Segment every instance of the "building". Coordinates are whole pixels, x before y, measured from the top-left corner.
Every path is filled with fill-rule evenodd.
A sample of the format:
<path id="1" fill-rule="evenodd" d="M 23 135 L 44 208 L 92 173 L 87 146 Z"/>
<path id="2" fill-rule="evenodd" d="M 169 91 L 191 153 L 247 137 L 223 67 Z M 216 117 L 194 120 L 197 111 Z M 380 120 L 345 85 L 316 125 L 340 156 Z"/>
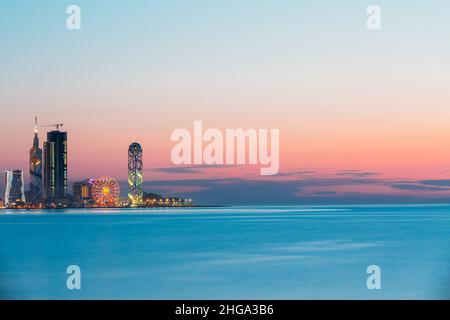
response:
<path id="1" fill-rule="evenodd" d="M 44 192 L 46 201 L 49 202 L 66 199 L 68 198 L 68 183 L 67 160 L 67 132 L 56 131 L 47 132 L 47 140 L 44 144 Z"/>
<path id="2" fill-rule="evenodd" d="M 128 151 L 128 197 L 129 201 L 132 206 L 138 206 L 143 204 L 143 194 L 142 190 L 143 176 L 143 152 L 142 148 L 140 144 L 135 142 L 130 145 Z"/>
<path id="3" fill-rule="evenodd" d="M 12 170 L 10 171 L 5 171 L 5 178 L 4 201 L 4 205 L 7 207 L 19 206 L 27 204 L 25 198 L 24 187 L 23 170 Z"/>
<path id="4" fill-rule="evenodd" d="M 92 195 L 92 190 L 93 180 L 91 179 L 73 183 L 72 190 L 73 198 L 75 202 L 82 203 L 89 202 L 93 200 Z"/>
<path id="5" fill-rule="evenodd" d="M 41 202 L 43 194 L 42 193 L 42 150 L 39 146 L 39 141 L 37 125 L 37 116 L 35 119 L 35 125 L 33 145 L 29 153 L 29 160 L 30 186 L 28 202 L 33 203 L 37 203 Z"/>

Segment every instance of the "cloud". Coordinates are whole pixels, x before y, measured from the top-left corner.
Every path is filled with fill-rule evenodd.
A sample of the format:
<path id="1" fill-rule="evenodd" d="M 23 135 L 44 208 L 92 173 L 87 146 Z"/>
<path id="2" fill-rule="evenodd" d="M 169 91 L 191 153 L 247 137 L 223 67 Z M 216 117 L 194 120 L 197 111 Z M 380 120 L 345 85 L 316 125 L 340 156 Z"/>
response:
<path id="1" fill-rule="evenodd" d="M 438 186 L 446 186 L 450 187 L 450 180 L 420 180 L 419 183 L 427 185 Z"/>
<path id="2" fill-rule="evenodd" d="M 390 184 L 391 187 L 403 190 L 407 190 L 426 191 L 450 191 L 450 189 L 448 188 L 441 187 L 427 186 L 419 184 L 409 183 L 393 183 L 395 184 Z"/>
<path id="3" fill-rule="evenodd" d="M 146 171 L 151 171 L 164 173 L 171 174 L 184 174 L 188 173 L 193 174 L 199 174 L 203 171 L 198 168 L 194 167 L 181 167 L 177 166 L 175 167 L 166 167 L 156 168 L 146 169 Z"/>
<path id="4" fill-rule="evenodd" d="M 221 178 L 154 180 L 146 181 L 143 186 L 145 191 L 156 192 L 168 196 L 177 196 L 185 198 L 193 198 L 197 204 L 206 205 L 279 205 L 314 204 L 362 204 L 424 202 L 434 202 L 439 201 L 432 192 L 439 191 L 447 191 L 447 189 L 430 186 L 422 186 L 415 183 L 404 183 L 369 177 L 330 176 L 322 174 L 287 180 L 283 177 L 273 176 L 264 178 L 260 177 L 251 179 L 243 177 Z M 417 194 L 396 194 L 394 189 L 401 190 L 417 191 Z M 126 182 L 123 182 L 123 186 L 126 191 Z"/>
<path id="5" fill-rule="evenodd" d="M 224 169 L 235 167 L 234 165 L 196 165 L 194 166 L 178 166 L 166 167 L 154 168 L 146 169 L 146 171 L 151 171 L 164 173 L 171 174 L 200 174 L 204 173 L 207 169 L 219 169 L 223 168 Z"/>
<path id="6" fill-rule="evenodd" d="M 295 176 L 310 175 L 314 175 L 321 174 L 317 171 L 311 170 L 301 170 L 297 171 L 280 172 L 276 175 L 279 177 L 290 177 Z"/>
<path id="7" fill-rule="evenodd" d="M 337 193 L 333 191 L 316 191 L 318 192 L 313 192 L 313 194 L 318 195 L 334 195 Z"/>
<path id="8" fill-rule="evenodd" d="M 340 170 L 335 174 L 338 175 L 347 176 L 362 177 L 378 175 L 381 174 L 377 172 L 373 172 L 354 170 L 349 169 L 347 170 Z"/>

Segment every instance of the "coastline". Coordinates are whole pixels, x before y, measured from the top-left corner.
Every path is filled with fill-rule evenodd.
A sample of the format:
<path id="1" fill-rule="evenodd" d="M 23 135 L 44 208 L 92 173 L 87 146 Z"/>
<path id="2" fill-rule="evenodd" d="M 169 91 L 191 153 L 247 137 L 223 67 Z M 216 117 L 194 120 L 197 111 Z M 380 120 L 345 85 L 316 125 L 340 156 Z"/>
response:
<path id="1" fill-rule="evenodd" d="M 0 208 L 0 213 L 7 210 L 16 211 L 44 211 L 67 210 L 94 210 L 98 211 L 103 210 L 133 210 L 156 209 L 178 209 L 201 208 L 229 208 L 234 207 L 227 205 L 194 205 L 190 206 L 159 206 L 137 207 L 121 207 L 117 206 L 111 207 L 65 207 L 43 208 Z"/>

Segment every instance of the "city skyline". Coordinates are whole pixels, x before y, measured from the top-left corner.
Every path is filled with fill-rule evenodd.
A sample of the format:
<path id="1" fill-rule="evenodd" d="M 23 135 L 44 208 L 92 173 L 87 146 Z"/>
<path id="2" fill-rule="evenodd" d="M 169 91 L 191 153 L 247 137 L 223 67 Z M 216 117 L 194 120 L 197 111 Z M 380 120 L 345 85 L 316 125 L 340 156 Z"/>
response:
<path id="1" fill-rule="evenodd" d="M 199 204 L 211 205 L 256 204 L 267 204 L 282 203 L 286 204 L 315 203 L 319 204 L 372 203 L 419 203 L 423 202 L 434 203 L 444 202 L 449 196 L 450 179 L 402 179 L 394 180 L 386 178 L 382 173 L 357 170 L 353 169 L 331 171 L 317 170 L 313 168 L 302 169 L 294 172 L 282 172 L 276 176 L 269 178 L 247 173 L 249 165 L 211 165 L 173 166 L 167 167 L 145 168 L 142 162 L 142 148 L 139 143 L 133 142 L 127 147 L 128 165 L 128 180 L 118 180 L 121 192 L 120 196 L 124 198 L 129 197 L 131 202 L 137 205 L 142 204 L 142 200 L 132 201 L 131 197 L 133 186 L 129 181 L 136 181 L 138 199 L 142 199 L 142 192 L 163 193 L 170 197 L 186 197 L 199 199 Z M 73 189 L 81 186 L 85 181 L 93 181 L 94 176 L 72 179 L 59 183 L 66 187 L 66 197 L 78 195 L 81 191 Z M 22 168 L 10 168 L 6 171 L 20 170 L 24 183 L 22 187 L 27 195 L 27 202 L 32 203 L 31 182 L 32 170 L 27 177 Z M 67 145 L 67 132 L 61 132 L 59 129 L 47 132 L 47 139 L 59 140 L 55 135 L 62 135 L 61 145 Z M 35 124 L 33 143 L 30 153 L 30 168 L 33 167 L 33 151 L 39 146 L 38 129 Z M 210 179 L 199 179 L 205 171 L 214 172 L 214 177 Z M 159 173 L 173 178 L 167 179 L 156 178 Z M 154 179 L 143 180 L 143 171 Z M 397 193 L 381 193 L 388 189 L 396 190 Z M 341 194 L 334 189 L 349 190 Z M 239 174 L 230 177 L 229 170 Z M 45 177 L 45 146 L 44 149 L 44 168 L 43 172 Z M 5 191 L 5 185 L 0 185 L 1 189 Z M 70 159 L 69 154 L 63 157 Z M 42 183 L 43 191 L 46 183 Z M 360 192 L 352 192 L 356 188 Z M 43 146 L 50 142 L 44 141 Z M 24 187 L 30 185 L 29 189 Z"/>
<path id="2" fill-rule="evenodd" d="M 84 207 L 88 208 L 99 207 L 134 207 L 157 206 L 192 206 L 192 199 L 183 199 L 171 196 L 165 197 L 153 192 L 144 192 L 142 188 L 143 179 L 143 150 L 140 144 L 136 142 L 131 143 L 128 149 L 128 180 L 127 197 L 121 197 L 120 186 L 115 177 L 101 176 L 97 178 L 90 177 L 70 182 L 69 178 L 68 161 L 69 156 L 68 147 L 68 132 L 59 130 L 65 125 L 61 123 L 41 126 L 45 127 L 55 127 L 57 130 L 47 131 L 47 138 L 42 144 L 42 149 L 39 140 L 38 117 L 35 117 L 34 136 L 32 146 L 29 151 L 29 188 L 25 189 L 24 171 L 20 169 L 5 170 L 3 190 L 0 207 L 36 209 L 62 207 Z"/>

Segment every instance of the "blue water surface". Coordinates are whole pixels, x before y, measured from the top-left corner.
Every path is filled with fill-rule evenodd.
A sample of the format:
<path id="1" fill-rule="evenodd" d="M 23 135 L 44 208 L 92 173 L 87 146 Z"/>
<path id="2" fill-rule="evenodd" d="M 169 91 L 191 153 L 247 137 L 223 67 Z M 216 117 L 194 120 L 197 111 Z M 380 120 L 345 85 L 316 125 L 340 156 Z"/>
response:
<path id="1" fill-rule="evenodd" d="M 0 210 L 0 297 L 6 299 L 264 299 L 450 299 L 450 205 L 392 205 L 388 206 L 260 206 L 217 208 L 140 209 L 79 209 L 44 211 L 26 211 Z M 78 265 L 81 270 L 81 290 L 68 290 L 66 284 L 68 265 Z M 368 290 L 366 282 L 368 277 L 366 270 L 371 264 L 381 267 L 381 289 Z"/>

